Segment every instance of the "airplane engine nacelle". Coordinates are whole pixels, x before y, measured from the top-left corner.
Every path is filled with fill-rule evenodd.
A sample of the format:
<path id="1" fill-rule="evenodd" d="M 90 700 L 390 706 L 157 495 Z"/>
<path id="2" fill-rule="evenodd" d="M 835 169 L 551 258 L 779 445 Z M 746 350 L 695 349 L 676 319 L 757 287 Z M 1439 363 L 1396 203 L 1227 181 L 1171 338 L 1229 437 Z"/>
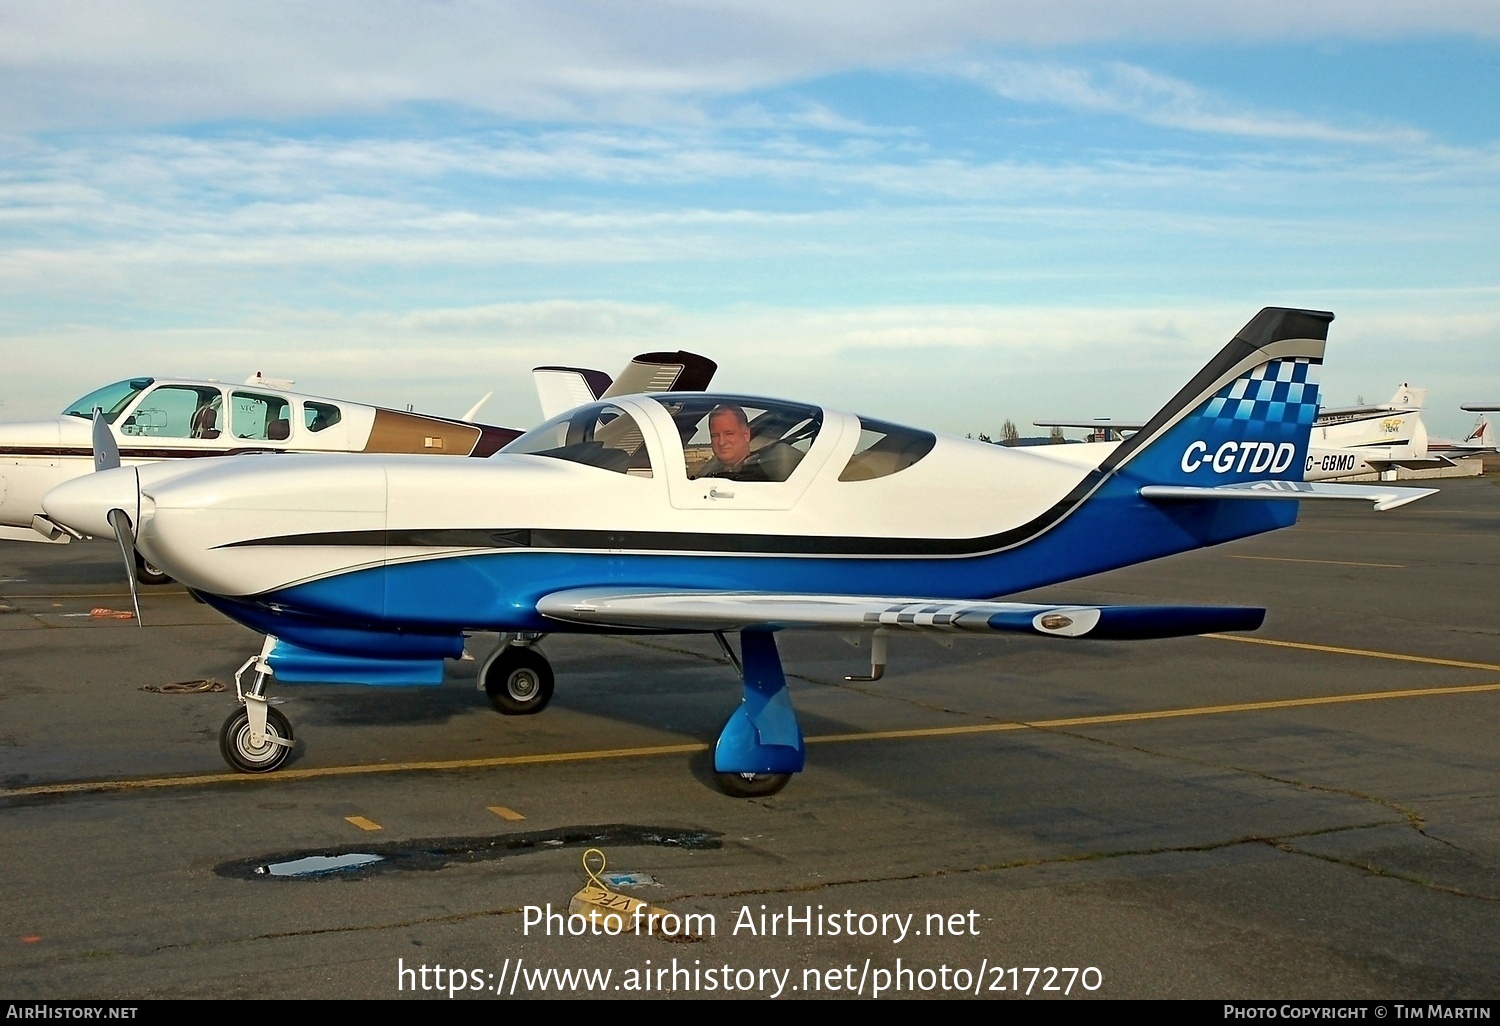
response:
<path id="1" fill-rule="evenodd" d="M 151 515 L 142 517 L 137 540 L 143 554 L 191 588 L 218 595 L 252 596 L 283 586 L 288 581 L 313 579 L 356 561 L 378 566 L 385 560 L 386 480 L 383 466 L 357 456 L 243 455 L 187 475 L 173 468 L 140 467 L 143 503 L 150 500 Z M 277 474 L 261 474 L 267 460 L 277 460 Z"/>

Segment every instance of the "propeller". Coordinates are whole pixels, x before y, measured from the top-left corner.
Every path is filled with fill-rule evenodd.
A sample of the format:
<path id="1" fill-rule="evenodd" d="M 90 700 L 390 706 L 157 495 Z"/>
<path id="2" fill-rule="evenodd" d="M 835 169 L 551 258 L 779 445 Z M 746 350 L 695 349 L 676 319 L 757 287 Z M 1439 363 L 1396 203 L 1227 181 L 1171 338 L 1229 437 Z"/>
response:
<path id="1" fill-rule="evenodd" d="M 121 467 L 120 453 L 114 437 L 100 407 L 95 407 L 93 412 L 92 429 L 92 442 L 96 472 Z"/>
<path id="2" fill-rule="evenodd" d="M 113 507 L 106 514 L 106 520 L 113 530 L 126 566 L 128 583 L 137 625 L 143 627 L 139 601 L 136 571 L 133 526 L 129 515 L 123 508 Z M 101 408 L 95 407 L 92 426 L 92 439 L 96 472 L 116 469 L 122 465 L 119 449 Z"/>

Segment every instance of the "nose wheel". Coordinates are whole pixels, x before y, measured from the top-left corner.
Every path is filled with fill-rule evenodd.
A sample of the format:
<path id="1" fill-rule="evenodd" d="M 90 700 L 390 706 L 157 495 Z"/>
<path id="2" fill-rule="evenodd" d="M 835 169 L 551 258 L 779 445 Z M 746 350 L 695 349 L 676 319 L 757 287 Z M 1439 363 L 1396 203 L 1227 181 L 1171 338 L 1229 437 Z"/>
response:
<path id="1" fill-rule="evenodd" d="M 538 713 L 550 703 L 554 689 L 554 674 L 548 660 L 533 647 L 502 642 L 481 668 L 480 682 L 495 709 L 504 715 L 526 715 Z"/>
<path id="2" fill-rule="evenodd" d="M 137 552 L 135 556 L 136 577 L 138 582 L 143 585 L 158 585 L 170 583 L 173 579 L 159 568 L 149 562 Z"/>
<path id="3" fill-rule="evenodd" d="M 220 737 L 221 754 L 229 765 L 237 771 L 247 773 L 269 773 L 279 768 L 288 757 L 294 740 L 291 726 L 287 718 L 277 709 L 267 706 L 265 728 L 258 743 L 253 736 L 248 711 L 242 707 L 230 715 L 221 728 Z"/>

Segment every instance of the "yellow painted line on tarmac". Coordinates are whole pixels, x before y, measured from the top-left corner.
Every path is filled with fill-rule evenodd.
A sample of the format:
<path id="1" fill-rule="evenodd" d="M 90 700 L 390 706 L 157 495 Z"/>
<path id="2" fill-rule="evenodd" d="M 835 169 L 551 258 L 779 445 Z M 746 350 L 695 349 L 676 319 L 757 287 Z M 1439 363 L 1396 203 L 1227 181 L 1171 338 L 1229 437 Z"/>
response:
<path id="1" fill-rule="evenodd" d="M 1446 659 L 1408 654 L 1340 647 L 1225 634 L 1204 634 L 1205 638 L 1259 645 L 1321 652 L 1441 666 L 1490 671 L 1500 671 L 1500 664 L 1494 664 Z"/>
<path id="2" fill-rule="evenodd" d="M 1255 711 L 1260 711 L 1405 698 L 1492 692 L 1500 692 L 1500 681 L 1487 684 L 1328 696 L 1102 715 L 1034 721 L 982 724 L 958 727 L 932 728 L 810 737 L 805 739 L 807 744 L 993 733 L 1029 729 L 1055 729 Z"/>
<path id="3" fill-rule="evenodd" d="M 1230 554 L 1228 558 L 1251 560 L 1303 563 L 1378 568 L 1407 568 L 1406 565 L 1314 559 L 1245 555 L 1238 555 Z"/>
<path id="4" fill-rule="evenodd" d="M 311 768 L 280 769 L 273 774 L 246 774 L 231 772 L 185 776 L 51 784 L 0 790 L 0 799 L 110 791 L 141 790 L 224 784 L 267 783 L 402 772 L 446 771 L 578 762 L 692 753 L 708 750 L 711 746 L 702 742 L 671 745 L 438 761 L 412 761 Z"/>
<path id="5" fill-rule="evenodd" d="M 364 831 L 373 832 L 383 830 L 382 826 L 363 816 L 356 815 L 344 817 L 346 821 Z"/>
<path id="6" fill-rule="evenodd" d="M 489 806 L 488 810 L 497 816 L 508 821 L 516 822 L 525 820 L 525 816 L 507 807 L 501 806 Z"/>
<path id="7" fill-rule="evenodd" d="M 283 770 L 270 775 L 223 773 L 175 777 L 65 783 L 0 790 L 0 799 L 104 792 L 193 787 L 217 784 L 274 783 L 385 773 L 482 769 L 689 754 L 711 750 L 709 743 L 682 744 L 442 761 L 419 761 Z M 1067 728 L 1387 700 L 1500 692 L 1500 681 L 1474 685 L 1399 690 L 1076 717 L 1045 720 L 995 722 L 969 725 L 815 736 L 804 739 L 809 744 L 949 737 L 1018 731 Z"/>

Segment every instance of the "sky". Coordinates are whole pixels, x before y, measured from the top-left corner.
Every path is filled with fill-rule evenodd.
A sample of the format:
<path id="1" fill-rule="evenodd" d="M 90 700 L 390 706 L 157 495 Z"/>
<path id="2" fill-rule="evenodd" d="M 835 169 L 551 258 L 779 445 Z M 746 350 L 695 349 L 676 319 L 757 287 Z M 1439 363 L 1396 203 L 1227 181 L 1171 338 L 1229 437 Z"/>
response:
<path id="1" fill-rule="evenodd" d="M 1474 420 L 1459 403 L 1500 400 L 1500 5 L 1488 0 L 1243 0 L 1231 5 L 1179 0 L 923 0 L 636 0 L 381 0 L 227 4 L 0 0 L 0 420 L 45 418 L 105 382 L 138 375 L 290 378 L 310 393 L 456 416 L 493 389 L 481 420 L 525 428 L 540 419 L 529 368 L 560 363 L 616 371 L 636 352 L 685 348 L 719 361 L 718 388 L 809 401 L 941 431 L 980 434 L 1041 418 L 1150 415 L 1264 305 L 1333 310 L 1322 397 L 1329 406 L 1387 399 L 1402 381 L 1426 388 L 1429 432 L 1462 438 Z"/>

